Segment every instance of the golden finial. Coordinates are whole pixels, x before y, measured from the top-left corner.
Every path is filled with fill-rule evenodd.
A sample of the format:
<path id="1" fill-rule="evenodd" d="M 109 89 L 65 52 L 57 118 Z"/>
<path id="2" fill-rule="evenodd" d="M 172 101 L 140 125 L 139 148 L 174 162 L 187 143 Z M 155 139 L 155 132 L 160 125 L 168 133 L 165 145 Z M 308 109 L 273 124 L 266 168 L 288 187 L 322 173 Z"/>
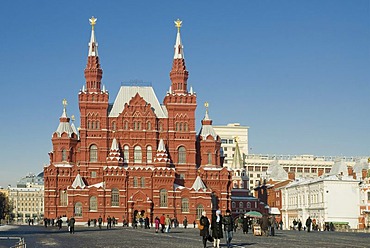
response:
<path id="1" fill-rule="evenodd" d="M 73 121 L 75 121 L 75 116 L 73 114 L 71 117 L 72 122 Z"/>
<path id="2" fill-rule="evenodd" d="M 96 19 L 93 15 L 89 20 L 90 24 L 92 27 L 93 30 L 95 25 L 96 25 L 97 17 Z"/>
<path id="3" fill-rule="evenodd" d="M 63 99 L 62 103 L 64 107 L 65 109 L 67 105 L 67 100 L 65 99 Z"/>
<path id="4" fill-rule="evenodd" d="M 180 19 L 176 19 L 178 20 L 174 21 L 176 28 L 177 26 L 178 32 L 179 32 L 182 25 L 182 21 Z"/>
<path id="5" fill-rule="evenodd" d="M 235 142 L 238 142 L 239 140 L 239 136 L 235 136 L 234 139 Z"/>

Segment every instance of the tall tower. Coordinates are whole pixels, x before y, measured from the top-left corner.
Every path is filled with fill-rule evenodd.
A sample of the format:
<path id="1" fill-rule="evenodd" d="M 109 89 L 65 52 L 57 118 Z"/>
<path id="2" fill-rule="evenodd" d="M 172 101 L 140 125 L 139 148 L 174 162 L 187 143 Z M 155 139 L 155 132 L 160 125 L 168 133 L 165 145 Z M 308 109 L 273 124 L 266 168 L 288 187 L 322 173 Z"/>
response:
<path id="1" fill-rule="evenodd" d="M 95 33 L 96 18 L 92 17 L 89 21 L 92 28 L 90 41 L 88 45 L 88 55 L 87 64 L 84 73 L 86 82 L 79 94 L 79 104 L 81 123 L 80 132 L 81 148 L 80 146 L 81 154 L 80 161 L 89 161 L 93 165 L 98 165 L 99 162 L 105 162 L 109 149 L 108 138 L 107 140 L 108 132 L 108 105 L 109 95 L 105 88 L 100 86 L 103 72 L 99 62 L 98 49 L 98 44 L 96 40 Z M 97 149 L 98 149 L 96 158 L 93 159 L 89 158 L 89 151 L 92 146 Z M 85 166 L 82 163 L 81 166 Z"/>
<path id="2" fill-rule="evenodd" d="M 188 71 L 186 70 L 183 46 L 181 41 L 180 30 L 183 22 L 178 19 L 175 23 L 177 30 L 177 34 L 174 49 L 174 54 L 172 66 L 170 73 L 171 86 L 164 99 L 164 105 L 166 106 L 168 113 L 168 140 L 170 141 L 169 150 L 170 158 L 177 170 L 179 178 L 186 179 L 185 182 L 192 182 L 195 180 L 196 160 L 196 141 L 195 120 L 196 96 L 191 89 L 189 92 L 187 89 Z M 190 187 L 192 185 L 186 185 Z"/>

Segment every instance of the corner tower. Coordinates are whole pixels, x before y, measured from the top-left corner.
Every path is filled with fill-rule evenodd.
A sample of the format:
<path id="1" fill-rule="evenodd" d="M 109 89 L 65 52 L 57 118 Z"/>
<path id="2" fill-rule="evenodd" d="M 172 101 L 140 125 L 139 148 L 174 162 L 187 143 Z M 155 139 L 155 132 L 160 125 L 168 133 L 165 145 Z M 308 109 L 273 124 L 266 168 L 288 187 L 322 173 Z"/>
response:
<path id="1" fill-rule="evenodd" d="M 195 123 L 196 95 L 191 88 L 189 92 L 187 88 L 188 72 L 186 69 L 183 46 L 181 40 L 180 29 L 182 25 L 182 21 L 178 20 L 175 21 L 175 26 L 177 30 L 176 40 L 174 48 L 174 54 L 172 67 L 170 74 L 171 85 L 164 99 L 164 104 L 168 112 L 168 140 L 171 141 L 168 150 L 171 159 L 178 172 L 178 177 L 185 180 L 185 182 L 192 182 L 195 180 L 196 162 L 196 138 Z"/>
<path id="2" fill-rule="evenodd" d="M 91 34 L 90 41 L 88 44 L 88 53 L 87 64 L 84 73 L 86 82 L 79 93 L 79 105 L 81 122 L 80 120 L 81 128 L 80 126 L 81 156 L 80 161 L 87 161 L 94 165 L 105 162 L 109 149 L 110 144 L 107 143 L 108 129 L 108 105 L 109 97 L 108 93 L 102 85 L 101 82 L 103 71 L 100 65 L 98 53 L 98 44 L 96 40 L 95 33 L 96 18 L 94 17 L 89 19 L 91 27 Z M 89 158 L 90 154 L 89 152 L 92 146 L 97 151 L 94 159 Z M 85 166 L 82 163 L 81 166 Z"/>

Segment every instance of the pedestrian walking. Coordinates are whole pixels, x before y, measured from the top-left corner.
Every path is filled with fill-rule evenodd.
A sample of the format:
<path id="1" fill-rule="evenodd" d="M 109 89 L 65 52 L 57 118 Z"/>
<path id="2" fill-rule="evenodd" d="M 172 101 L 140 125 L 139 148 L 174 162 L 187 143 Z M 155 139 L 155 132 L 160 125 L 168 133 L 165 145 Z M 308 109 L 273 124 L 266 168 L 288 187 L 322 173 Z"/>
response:
<path id="1" fill-rule="evenodd" d="M 72 216 L 69 220 L 68 224 L 69 226 L 69 230 L 70 234 L 74 234 L 75 230 L 75 218 Z"/>
<path id="2" fill-rule="evenodd" d="M 249 219 L 246 213 L 244 216 L 242 225 L 243 233 L 246 234 L 248 233 L 249 225 Z"/>
<path id="3" fill-rule="evenodd" d="M 260 224 L 262 232 L 262 235 L 267 236 L 268 236 L 268 231 L 270 226 L 270 222 L 268 218 L 268 215 L 267 214 L 263 214 L 263 216 L 262 216 Z"/>
<path id="4" fill-rule="evenodd" d="M 171 219 L 168 214 L 166 218 L 165 217 L 166 232 L 167 233 L 169 233 L 171 228 Z"/>
<path id="5" fill-rule="evenodd" d="M 223 238 L 222 222 L 222 218 L 221 211 L 219 210 L 217 210 L 215 214 L 215 215 L 212 216 L 211 224 L 212 236 L 214 239 L 213 243 L 214 241 L 213 247 L 219 248 L 220 243 L 220 239 Z"/>
<path id="6" fill-rule="evenodd" d="M 102 227 L 102 218 L 100 215 L 98 219 L 98 224 L 100 230 Z"/>
<path id="7" fill-rule="evenodd" d="M 306 223 L 307 231 L 310 232 L 311 231 L 311 227 L 312 221 L 310 217 L 311 216 L 309 216 L 306 221 Z"/>
<path id="8" fill-rule="evenodd" d="M 223 221 L 225 235 L 226 243 L 228 248 L 231 247 L 231 243 L 233 236 L 234 221 L 231 215 L 231 212 L 228 208 L 224 217 L 222 223 Z"/>
<path id="9" fill-rule="evenodd" d="M 160 217 L 161 231 L 163 233 L 164 233 L 165 227 L 165 219 L 166 219 L 164 214 L 163 213 L 161 217 Z"/>
<path id="10" fill-rule="evenodd" d="M 107 221 L 107 230 L 109 228 L 110 230 L 111 226 L 111 222 L 112 220 L 110 216 L 108 214 Z"/>
<path id="11" fill-rule="evenodd" d="M 183 225 L 186 230 L 188 223 L 187 217 L 185 216 L 183 221 Z"/>
<path id="12" fill-rule="evenodd" d="M 155 219 L 155 232 L 158 233 L 160 224 L 160 220 L 158 216 L 156 216 Z"/>
<path id="13" fill-rule="evenodd" d="M 200 236 L 202 236 L 202 240 L 204 248 L 206 248 L 206 244 L 208 239 L 209 233 L 209 231 L 210 223 L 205 211 L 204 212 L 203 210 L 202 215 L 199 221 L 198 227 L 200 230 Z"/>

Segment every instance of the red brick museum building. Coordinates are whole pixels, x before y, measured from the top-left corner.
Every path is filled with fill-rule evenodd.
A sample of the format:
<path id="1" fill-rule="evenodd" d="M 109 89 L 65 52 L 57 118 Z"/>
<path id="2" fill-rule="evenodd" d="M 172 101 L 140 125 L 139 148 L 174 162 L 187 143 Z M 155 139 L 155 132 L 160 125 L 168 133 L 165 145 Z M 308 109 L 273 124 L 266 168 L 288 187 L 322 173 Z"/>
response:
<path id="1" fill-rule="evenodd" d="M 93 16 L 90 20 L 92 28 L 88 51 L 87 65 L 84 71 L 86 83 L 78 94 L 80 117 L 80 126 L 77 130 L 67 114 L 65 101 L 58 128 L 52 135 L 52 150 L 49 154 L 50 164 L 44 167 L 45 200 L 44 213 L 45 218 L 55 218 L 59 216 L 75 217 L 77 222 L 85 222 L 89 219 L 97 219 L 100 215 L 104 220 L 109 216 L 113 216 L 120 221 L 123 217 L 131 223 L 136 212 L 142 212 L 152 220 L 157 216 L 164 214 L 175 217 L 181 222 L 186 215 L 190 223 L 199 218 L 204 209 L 211 215 L 211 210 L 220 209 L 224 212 L 231 207 L 231 171 L 221 165 L 220 148 L 220 138 L 212 127 L 212 122 L 206 110 L 199 133 L 196 132 L 195 110 L 197 106 L 196 95 L 187 84 L 188 76 L 180 34 L 181 21 L 176 20 L 177 33 L 170 77 L 169 90 L 166 94 L 162 105 L 158 100 L 151 86 L 142 86 L 122 85 L 113 103 L 109 103 L 109 93 L 102 84 L 103 71 L 99 61 L 98 50 L 94 28 L 97 20 Z"/>

